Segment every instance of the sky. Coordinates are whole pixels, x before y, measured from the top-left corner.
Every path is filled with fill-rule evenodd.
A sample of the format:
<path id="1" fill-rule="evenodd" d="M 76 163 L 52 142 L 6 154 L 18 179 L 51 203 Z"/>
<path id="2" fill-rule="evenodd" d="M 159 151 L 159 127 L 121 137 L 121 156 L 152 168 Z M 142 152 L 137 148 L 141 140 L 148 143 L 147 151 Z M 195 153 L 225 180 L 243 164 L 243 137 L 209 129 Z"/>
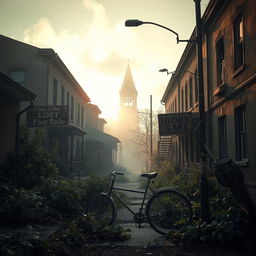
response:
<path id="1" fill-rule="evenodd" d="M 4 35 L 41 48 L 53 48 L 63 61 L 90 98 L 92 103 L 98 105 L 102 112 L 101 116 L 109 122 L 117 118 L 119 107 L 119 93 L 128 63 L 130 67 L 138 94 L 138 109 L 149 109 L 151 94 L 153 99 L 153 110 L 157 111 L 163 107 L 160 102 L 170 78 L 166 73 L 159 72 L 161 68 L 166 68 L 170 71 L 174 71 L 185 47 L 186 43 L 177 44 L 175 35 L 168 31 L 152 25 L 143 25 L 139 27 L 125 27 L 124 24 L 126 19 L 137 19 L 154 22 L 170 28 L 179 34 L 180 39 L 189 39 L 195 25 L 195 9 L 193 0 L 67 0 L 0 0 L 0 34 Z M 201 6 L 202 14 L 205 9 L 209 0 L 201 0 Z"/>

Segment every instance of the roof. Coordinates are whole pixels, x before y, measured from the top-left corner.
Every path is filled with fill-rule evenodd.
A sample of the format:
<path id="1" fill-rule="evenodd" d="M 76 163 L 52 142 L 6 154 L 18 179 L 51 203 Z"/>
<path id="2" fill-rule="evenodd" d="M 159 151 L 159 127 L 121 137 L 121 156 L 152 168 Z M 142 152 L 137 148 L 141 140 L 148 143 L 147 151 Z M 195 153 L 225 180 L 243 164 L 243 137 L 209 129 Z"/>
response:
<path id="1" fill-rule="evenodd" d="M 90 98 L 82 88 L 75 78 L 64 63 L 58 55 L 53 49 L 49 48 L 39 48 L 39 54 L 44 57 L 50 58 L 52 62 L 53 61 L 56 62 L 56 63 L 60 68 L 67 76 L 72 82 L 75 86 L 76 88 L 81 94 L 86 102 L 90 102 Z"/>
<path id="2" fill-rule="evenodd" d="M 39 55 L 50 59 L 50 61 L 54 62 L 59 66 L 60 70 L 64 72 L 64 73 L 71 82 L 72 80 L 72 85 L 74 85 L 75 89 L 77 89 L 86 102 L 90 102 L 90 98 L 89 97 L 77 81 L 64 63 L 55 51 L 51 48 L 41 48 L 22 42 L 0 34 L 0 39 L 8 44 L 12 42 L 19 45 L 19 46 L 28 47 L 31 49 L 35 50 L 33 51 L 38 51 Z"/>
<path id="3" fill-rule="evenodd" d="M 31 101 L 35 99 L 36 97 L 36 95 L 16 82 L 4 74 L 0 72 L 0 92 L 1 94 L 11 98 L 16 101 Z"/>
<path id="4" fill-rule="evenodd" d="M 100 114 L 102 113 L 100 109 L 97 105 L 93 104 L 89 103 L 91 104 L 87 104 L 87 107 L 95 113 Z"/>
<path id="5" fill-rule="evenodd" d="M 136 91 L 135 83 L 134 82 L 131 72 L 129 64 L 128 64 L 124 78 L 122 86 L 120 91 L 132 90 Z"/>
<path id="6" fill-rule="evenodd" d="M 118 148 L 117 147 L 117 144 L 120 143 L 120 140 L 117 138 L 108 134 L 90 127 L 87 127 L 85 128 L 87 133 L 85 137 L 85 141 L 90 141 L 101 142 L 109 146 L 114 149 Z"/>

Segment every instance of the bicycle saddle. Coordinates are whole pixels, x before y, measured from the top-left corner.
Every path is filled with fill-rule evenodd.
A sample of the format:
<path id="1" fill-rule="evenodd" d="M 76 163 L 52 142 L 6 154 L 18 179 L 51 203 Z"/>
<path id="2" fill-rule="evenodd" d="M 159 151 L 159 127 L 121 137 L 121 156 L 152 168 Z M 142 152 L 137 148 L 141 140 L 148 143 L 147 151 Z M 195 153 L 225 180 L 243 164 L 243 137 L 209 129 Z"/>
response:
<path id="1" fill-rule="evenodd" d="M 151 179 L 157 177 L 158 173 L 157 172 L 153 172 L 151 173 L 147 173 L 141 174 L 141 177 L 145 177 L 149 179 Z"/>

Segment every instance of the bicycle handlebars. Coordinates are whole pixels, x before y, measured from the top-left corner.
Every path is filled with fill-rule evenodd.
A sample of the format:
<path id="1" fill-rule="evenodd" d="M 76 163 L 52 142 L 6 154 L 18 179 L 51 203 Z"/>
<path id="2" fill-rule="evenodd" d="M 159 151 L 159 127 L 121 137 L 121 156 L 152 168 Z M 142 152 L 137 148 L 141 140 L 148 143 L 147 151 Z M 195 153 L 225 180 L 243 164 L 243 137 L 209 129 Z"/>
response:
<path id="1" fill-rule="evenodd" d="M 124 173 L 117 172 L 115 169 L 111 174 L 111 175 L 115 176 L 116 175 L 124 175 Z"/>

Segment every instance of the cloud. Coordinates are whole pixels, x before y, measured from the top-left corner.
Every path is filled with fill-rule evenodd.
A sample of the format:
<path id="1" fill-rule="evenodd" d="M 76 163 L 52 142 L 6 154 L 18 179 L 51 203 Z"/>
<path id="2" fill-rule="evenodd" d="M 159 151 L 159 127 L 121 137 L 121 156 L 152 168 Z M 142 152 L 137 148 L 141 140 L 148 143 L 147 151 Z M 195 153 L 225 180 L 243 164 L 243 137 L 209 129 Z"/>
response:
<path id="1" fill-rule="evenodd" d="M 38 20 L 38 22 L 28 29 L 27 28 L 24 32 L 24 41 L 27 43 L 34 44 L 32 45 L 43 47 L 50 47 L 53 45 L 55 45 L 57 37 L 55 32 L 48 19 L 46 18 L 42 18 Z"/>
<path id="2" fill-rule="evenodd" d="M 89 11 L 93 13 L 93 17 L 90 23 L 85 20 L 81 27 L 80 33 L 64 29 L 56 31 L 48 18 L 45 17 L 41 18 L 33 25 L 24 31 L 24 42 L 43 48 L 53 48 L 59 55 L 74 76 L 78 81 L 95 104 L 98 104 L 103 111 L 103 115 L 108 118 L 114 113 L 119 105 L 119 93 L 128 60 L 130 60 L 134 80 L 138 82 L 137 88 L 145 89 L 145 87 L 149 87 L 153 81 L 146 81 L 145 77 L 147 78 L 152 69 L 152 65 L 157 63 L 159 58 L 156 53 L 153 61 L 149 61 L 142 66 L 143 60 L 148 59 L 148 53 L 149 51 L 140 39 L 139 33 L 132 29 L 126 28 L 122 20 L 114 24 L 110 24 L 108 18 L 106 10 L 103 5 L 95 0 L 82 0 L 85 8 L 85 13 Z M 115 104 L 109 104 L 109 98 L 117 97 L 111 102 Z M 148 95 L 148 90 L 145 94 Z"/>
<path id="3" fill-rule="evenodd" d="M 103 5 L 94 0 L 83 0 L 83 3 L 85 7 L 93 11 L 94 13 L 94 23 L 101 23 L 105 24 L 105 23 L 107 19 L 106 11 Z"/>

